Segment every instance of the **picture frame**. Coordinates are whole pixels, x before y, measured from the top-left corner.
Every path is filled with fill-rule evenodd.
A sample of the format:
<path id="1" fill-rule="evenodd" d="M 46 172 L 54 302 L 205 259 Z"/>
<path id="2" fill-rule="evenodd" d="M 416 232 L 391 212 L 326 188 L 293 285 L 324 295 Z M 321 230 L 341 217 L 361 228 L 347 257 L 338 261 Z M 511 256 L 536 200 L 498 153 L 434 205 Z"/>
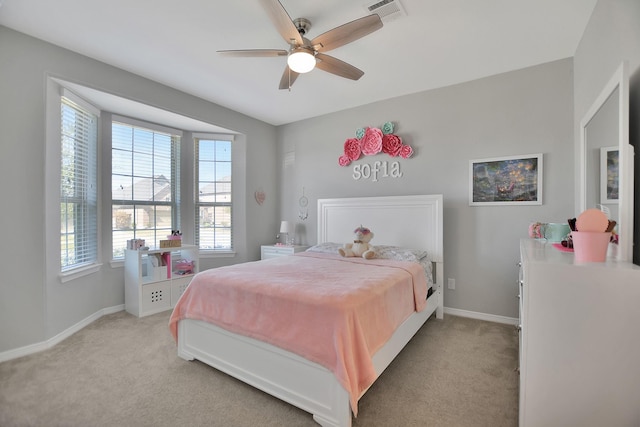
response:
<path id="1" fill-rule="evenodd" d="M 600 147 L 600 204 L 617 204 L 619 201 L 619 147 L 616 146 Z"/>
<path id="2" fill-rule="evenodd" d="M 543 175 L 543 153 L 511 156 L 473 160 L 469 161 L 469 206 L 475 206 L 526 205 L 542 205 Z"/>

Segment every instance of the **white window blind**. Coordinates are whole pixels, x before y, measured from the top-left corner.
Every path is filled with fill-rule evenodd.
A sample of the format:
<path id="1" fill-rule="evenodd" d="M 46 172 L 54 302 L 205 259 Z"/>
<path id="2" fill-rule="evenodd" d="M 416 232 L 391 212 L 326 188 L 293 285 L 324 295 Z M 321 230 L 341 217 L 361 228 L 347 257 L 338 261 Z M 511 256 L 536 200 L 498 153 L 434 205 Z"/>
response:
<path id="1" fill-rule="evenodd" d="M 179 133 L 166 132 L 127 123 L 112 121 L 112 228 L 113 258 L 123 258 L 126 245 L 128 239 L 144 239 L 147 246 L 155 247 L 174 230 L 179 229 L 180 222 L 178 205 L 179 195 L 179 149 L 180 137 Z"/>
<path id="2" fill-rule="evenodd" d="M 61 172 L 60 195 L 61 231 L 61 270 L 65 271 L 93 263 L 97 260 L 98 232 L 97 217 L 97 131 L 98 119 L 97 115 L 80 106 L 69 97 L 63 96 L 61 100 Z"/>
<path id="3" fill-rule="evenodd" d="M 197 185 L 195 189 L 196 221 L 196 244 L 201 250 L 218 251 L 233 251 L 232 214 L 232 137 L 227 135 L 222 136 L 200 137 L 194 138 L 195 146 L 195 180 Z"/>

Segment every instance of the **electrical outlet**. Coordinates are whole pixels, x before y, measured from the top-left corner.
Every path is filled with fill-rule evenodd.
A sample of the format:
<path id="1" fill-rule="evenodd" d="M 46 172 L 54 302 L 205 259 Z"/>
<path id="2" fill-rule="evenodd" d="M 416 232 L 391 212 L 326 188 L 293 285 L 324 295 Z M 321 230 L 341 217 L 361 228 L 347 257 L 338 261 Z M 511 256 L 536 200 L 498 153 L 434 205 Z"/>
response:
<path id="1" fill-rule="evenodd" d="M 455 290 L 455 279 L 451 278 L 448 278 L 448 289 L 453 290 Z"/>

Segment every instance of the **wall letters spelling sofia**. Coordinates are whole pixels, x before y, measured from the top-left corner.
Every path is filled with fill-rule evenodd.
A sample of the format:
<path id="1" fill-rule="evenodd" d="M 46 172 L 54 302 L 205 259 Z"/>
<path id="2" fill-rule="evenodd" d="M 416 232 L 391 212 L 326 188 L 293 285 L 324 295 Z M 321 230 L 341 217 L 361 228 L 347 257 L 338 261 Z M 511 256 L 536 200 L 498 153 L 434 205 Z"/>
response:
<path id="1" fill-rule="evenodd" d="M 382 152 L 387 154 L 392 157 L 408 158 L 412 156 L 413 150 L 410 145 L 403 144 L 401 138 L 393 133 L 394 127 L 393 122 L 387 122 L 380 128 L 361 128 L 356 131 L 356 137 L 347 139 L 344 143 L 344 149 L 343 153 L 338 160 L 339 165 L 344 167 L 348 166 L 354 161 L 359 159 L 363 156 L 368 156 L 375 155 Z M 352 177 L 356 180 L 363 179 L 372 179 L 375 183 L 379 177 L 384 178 L 388 177 L 397 178 L 402 176 L 399 162 L 376 161 L 371 164 L 366 163 L 354 165 Z"/>
<path id="2" fill-rule="evenodd" d="M 396 178 L 402 177 L 402 173 L 400 170 L 400 163 L 396 161 L 389 163 L 386 161 L 376 161 L 372 164 L 365 163 L 353 165 L 353 179 L 357 180 L 364 179 L 370 179 L 374 182 L 378 182 L 378 177 L 383 178 L 391 177 Z"/>

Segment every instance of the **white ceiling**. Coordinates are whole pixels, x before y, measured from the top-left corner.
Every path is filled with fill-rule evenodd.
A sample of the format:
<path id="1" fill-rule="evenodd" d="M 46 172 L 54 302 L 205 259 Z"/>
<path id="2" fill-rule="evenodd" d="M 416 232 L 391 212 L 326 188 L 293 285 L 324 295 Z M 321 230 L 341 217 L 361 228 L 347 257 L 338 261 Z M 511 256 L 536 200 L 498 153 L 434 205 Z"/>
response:
<path id="1" fill-rule="evenodd" d="M 234 58 L 221 56 L 215 51 L 226 49 L 287 49 L 286 44 L 274 27 L 257 0 L 121 0 L 99 1 L 73 0 L 0 0 L 0 24 L 93 58 L 275 125 L 280 125 L 381 100 L 449 85 L 573 56 L 597 0 L 400 0 L 407 15 L 385 23 L 383 29 L 328 53 L 359 68 L 366 73 L 359 81 L 347 80 L 317 69 L 300 76 L 290 91 L 277 89 L 287 58 Z M 280 0 L 292 18 L 305 17 L 313 23 L 308 35 L 310 39 L 335 27 L 368 14 L 364 6 L 372 2 L 365 0 Z"/>

